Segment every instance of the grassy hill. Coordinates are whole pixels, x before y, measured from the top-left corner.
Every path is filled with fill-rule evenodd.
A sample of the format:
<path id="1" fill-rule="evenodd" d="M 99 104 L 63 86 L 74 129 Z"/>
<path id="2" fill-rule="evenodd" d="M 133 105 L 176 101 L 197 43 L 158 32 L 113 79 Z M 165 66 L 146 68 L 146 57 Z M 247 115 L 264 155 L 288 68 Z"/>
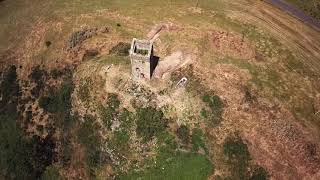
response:
<path id="1" fill-rule="evenodd" d="M 193 179 L 297 179 L 301 177 L 319 178 L 320 98 L 320 40 L 319 31 L 308 26 L 291 16 L 261 1 L 241 0 L 229 1 L 225 0 L 175 1 L 130 0 L 112 1 L 95 0 L 89 1 L 43 1 L 5 0 L 0 3 L 0 179 Z M 153 78 L 150 82 L 135 82 L 130 77 L 130 62 L 128 52 L 132 38 L 144 39 L 154 32 L 158 32 L 154 41 L 155 55 L 160 59 Z M 188 79 L 184 86 L 176 86 L 184 76 Z"/>

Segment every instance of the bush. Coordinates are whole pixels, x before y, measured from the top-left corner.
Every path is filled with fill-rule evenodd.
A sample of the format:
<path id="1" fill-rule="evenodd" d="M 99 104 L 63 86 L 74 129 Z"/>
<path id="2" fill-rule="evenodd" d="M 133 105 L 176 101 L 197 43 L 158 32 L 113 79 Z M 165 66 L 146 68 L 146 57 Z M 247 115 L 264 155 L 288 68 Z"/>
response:
<path id="1" fill-rule="evenodd" d="M 129 51 L 131 47 L 131 45 L 132 44 L 128 43 L 121 42 L 116 45 L 117 46 L 112 47 L 112 48 L 109 52 L 109 54 L 113 54 L 119 56 L 127 56 L 129 55 Z"/>
<path id="2" fill-rule="evenodd" d="M 187 126 L 183 125 L 181 125 L 177 130 L 177 134 L 179 138 L 184 144 L 188 144 L 189 142 L 189 128 Z"/>
<path id="3" fill-rule="evenodd" d="M 126 131 L 122 130 L 123 131 L 115 131 L 112 138 L 111 139 L 109 143 L 110 147 L 114 150 L 122 154 L 127 153 L 125 152 L 129 149 L 129 145 L 128 143 L 130 139 L 130 137 L 128 133 Z"/>
<path id="4" fill-rule="evenodd" d="M 45 138 L 44 139 L 38 136 L 33 136 L 32 141 L 33 146 L 32 151 L 32 162 L 35 173 L 37 177 L 40 177 L 42 174 L 46 169 L 46 167 L 50 166 L 53 162 L 55 158 L 56 155 L 54 149 L 55 151 L 55 142 L 51 136 L 49 135 Z"/>
<path id="5" fill-rule="evenodd" d="M 17 98 L 19 97 L 20 93 L 20 89 L 19 84 L 17 78 L 16 67 L 13 65 L 6 69 L 6 70 L 3 74 L 3 78 L 1 83 L 0 86 L 0 114 L 3 110 L 3 112 L 13 110 L 9 107 L 14 105 L 14 109 L 17 104 Z M 8 104 L 9 102 L 10 100 L 10 104 Z"/>
<path id="6" fill-rule="evenodd" d="M 78 92 L 79 97 L 82 102 L 88 102 L 88 101 L 90 98 L 91 97 L 90 92 L 90 87 L 92 87 L 92 83 L 93 84 L 91 79 L 89 78 L 87 78 L 82 80 L 81 79 L 79 87 Z"/>
<path id="7" fill-rule="evenodd" d="M 102 143 L 101 138 L 99 134 L 99 127 L 95 121 L 94 117 L 87 114 L 84 118 L 84 123 L 82 123 L 77 135 L 78 135 L 78 139 L 81 144 L 85 147 L 87 165 L 92 168 L 97 167 L 100 163 L 101 152 L 100 148 Z"/>
<path id="8" fill-rule="evenodd" d="M 65 81 L 62 85 L 58 90 L 52 90 L 50 91 L 48 96 L 42 96 L 39 100 L 39 106 L 45 110 L 51 113 L 69 113 L 69 111 L 71 107 L 71 94 L 73 90 L 73 85 L 72 81 Z"/>
<path id="9" fill-rule="evenodd" d="M 1 159 L 0 164 L 0 176 L 4 176 L 7 179 L 22 179 L 34 176 L 32 174 L 33 169 L 29 158 L 26 154 L 32 154 L 32 145 L 29 140 L 26 139 L 21 136 L 21 130 L 16 124 L 15 119 L 11 119 L 11 118 L 0 113 L 0 155 Z"/>
<path id="10" fill-rule="evenodd" d="M 35 84 L 43 83 L 43 75 L 44 77 L 47 73 L 46 71 L 40 68 L 40 66 L 36 66 L 35 69 L 34 67 L 30 75 L 29 74 L 29 78 L 35 82 L 37 83 Z"/>
<path id="11" fill-rule="evenodd" d="M 238 135 L 234 136 L 231 136 L 227 137 L 224 143 L 223 147 L 223 151 L 226 156 L 231 160 L 236 159 L 243 159 L 247 161 L 250 160 L 250 155 L 247 146 Z"/>
<path id="12" fill-rule="evenodd" d="M 52 166 L 49 166 L 47 167 L 45 172 L 43 174 L 41 178 L 43 180 L 60 180 L 62 179 L 59 174 L 59 172 L 55 167 L 51 165 Z"/>
<path id="13" fill-rule="evenodd" d="M 0 164 L 0 178 L 2 174 L 2 176 L 7 177 L 4 179 L 38 179 L 42 174 L 45 171 L 46 167 L 52 164 L 55 155 L 54 151 L 56 145 L 49 135 L 47 138 L 43 139 L 37 136 L 35 136 L 32 138 L 25 137 L 22 130 L 16 124 L 15 119 L 10 119 L 10 117 L 4 115 L 0 115 L 0 155 L 1 159 Z"/>
<path id="14" fill-rule="evenodd" d="M 219 96 L 215 95 L 211 96 L 207 94 L 205 94 L 202 99 L 204 103 L 205 102 L 206 103 L 210 110 L 210 112 L 209 112 L 204 109 L 202 109 L 201 114 L 204 118 L 209 118 L 213 124 L 213 125 L 217 125 L 221 122 L 222 118 L 223 107 L 223 103 Z"/>
<path id="15" fill-rule="evenodd" d="M 118 120 L 119 120 L 121 124 L 120 127 L 126 130 L 130 129 L 133 125 L 134 121 L 133 123 L 134 118 L 134 114 L 126 109 L 123 109 L 120 114 L 119 113 Z"/>
<path id="16" fill-rule="evenodd" d="M 120 102 L 117 94 L 109 94 L 107 100 L 106 104 L 107 103 L 105 107 L 101 107 L 101 112 L 102 120 L 105 126 L 109 129 L 111 129 L 111 126 L 113 121 L 119 114 L 119 110 Z"/>
<path id="17" fill-rule="evenodd" d="M 227 161 L 230 165 L 232 169 L 231 168 L 232 175 L 235 179 L 237 177 L 241 179 L 245 179 L 247 178 L 249 162 L 251 159 L 250 153 L 249 152 L 247 146 L 238 135 L 234 135 L 236 136 L 231 136 L 227 137 L 223 145 L 223 153 L 228 157 Z"/>
<path id="18" fill-rule="evenodd" d="M 82 60 L 85 61 L 93 58 L 97 56 L 98 54 L 99 56 L 99 51 L 95 49 L 88 49 L 90 50 L 86 50 L 84 56 L 83 54 Z"/>
<path id="19" fill-rule="evenodd" d="M 52 41 L 45 41 L 45 43 L 46 47 L 50 47 L 52 43 L 50 42 Z"/>
<path id="20" fill-rule="evenodd" d="M 164 119 L 162 111 L 160 111 L 154 108 L 150 107 L 145 107 L 147 108 L 138 108 L 137 111 L 137 128 L 136 130 L 138 135 L 144 139 L 144 141 L 148 141 L 150 140 L 155 136 L 157 136 L 161 134 L 166 128 L 167 124 L 167 120 L 165 119 Z"/>
<path id="21" fill-rule="evenodd" d="M 193 147 L 193 151 L 197 152 L 199 149 L 200 148 L 204 148 L 202 149 L 206 150 L 205 145 L 203 133 L 201 129 L 196 128 L 194 129 L 193 129 L 192 133 L 192 137 L 191 139 Z"/>
<path id="22" fill-rule="evenodd" d="M 70 164 L 71 158 L 72 152 L 73 154 L 73 149 L 71 140 L 72 136 L 69 132 L 68 132 L 64 134 L 62 139 L 61 142 L 61 147 L 62 145 L 61 152 L 61 160 L 62 164 L 64 167 L 68 167 Z"/>
<path id="23" fill-rule="evenodd" d="M 267 180 L 268 178 L 268 172 L 263 168 L 259 166 L 255 168 L 250 178 L 248 179 L 251 180 Z"/>

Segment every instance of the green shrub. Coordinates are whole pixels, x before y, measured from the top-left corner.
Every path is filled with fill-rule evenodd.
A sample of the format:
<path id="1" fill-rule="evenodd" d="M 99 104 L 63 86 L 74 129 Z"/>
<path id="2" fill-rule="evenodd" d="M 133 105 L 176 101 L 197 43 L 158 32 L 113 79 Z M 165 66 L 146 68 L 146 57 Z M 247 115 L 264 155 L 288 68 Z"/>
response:
<path id="1" fill-rule="evenodd" d="M 55 167 L 51 165 L 50 167 L 49 165 L 46 169 L 46 170 L 41 177 L 42 180 L 60 180 L 62 179 L 59 174 L 59 172 Z"/>
<path id="2" fill-rule="evenodd" d="M 45 41 L 45 43 L 46 47 L 50 47 L 52 43 L 50 42 L 52 41 Z"/>
<path id="3" fill-rule="evenodd" d="M 202 149 L 206 150 L 205 145 L 204 135 L 201 129 L 196 128 L 192 130 L 192 135 L 191 140 L 193 147 L 193 151 L 196 152 L 200 149 L 198 148 L 204 148 Z"/>
<path id="4" fill-rule="evenodd" d="M 189 142 L 189 128 L 187 126 L 183 125 L 181 125 L 177 130 L 177 134 L 179 138 L 184 144 L 188 144 Z"/>
<path id="5" fill-rule="evenodd" d="M 23 179 L 33 177 L 33 171 L 31 163 L 29 160 L 30 157 L 26 156 L 26 154 L 32 154 L 32 146 L 31 141 L 22 137 L 21 130 L 16 124 L 15 119 L 11 119 L 10 117 L 0 114 L 0 158 L 1 156 L 0 165 L 0 174 L 8 179 Z"/>
<path id="6" fill-rule="evenodd" d="M 248 179 L 251 180 L 267 180 L 269 175 L 268 176 L 268 172 L 263 168 L 259 166 L 254 169 L 252 174 L 250 178 Z"/>
<path id="7" fill-rule="evenodd" d="M 20 93 L 20 89 L 17 78 L 16 68 L 13 64 L 12 66 L 9 66 L 3 74 L 3 76 L 2 80 L 0 84 L 0 114 L 2 110 L 3 111 L 7 111 L 10 110 L 9 103 L 10 100 L 12 105 L 12 106 L 16 106 L 17 101 L 16 100 Z"/>
<path id="8" fill-rule="evenodd" d="M 160 134 L 166 129 L 167 123 L 166 119 L 164 119 L 162 111 L 156 109 L 151 107 L 147 107 L 145 108 L 138 108 L 137 111 L 137 117 L 136 115 L 137 121 L 137 128 L 136 130 L 138 135 L 144 139 L 144 141 L 148 141 L 152 139 L 154 136 L 158 136 Z"/>
<path id="9" fill-rule="evenodd" d="M 250 153 L 249 152 L 247 146 L 238 135 L 234 135 L 236 136 L 230 136 L 225 139 L 223 146 L 223 152 L 227 157 L 227 162 L 230 164 L 231 170 L 230 169 L 233 178 L 241 179 L 245 179 L 247 178 L 249 162 L 251 159 Z"/>
<path id="10" fill-rule="evenodd" d="M 205 94 L 202 99 L 204 103 L 205 102 L 206 103 L 210 110 L 209 113 L 206 109 L 202 109 L 201 114 L 204 118 L 206 118 L 210 119 L 213 124 L 213 125 L 217 125 L 221 122 L 222 118 L 223 107 L 223 103 L 219 96 L 215 95 L 211 96 L 209 94 Z"/>
<path id="11" fill-rule="evenodd" d="M 119 56 L 127 56 L 129 55 L 129 51 L 131 47 L 131 44 L 129 43 L 119 42 L 118 44 L 110 49 L 109 54 L 113 54 Z"/>
<path id="12" fill-rule="evenodd" d="M 247 146 L 238 135 L 234 136 L 231 136 L 227 137 L 224 143 L 223 147 L 223 151 L 224 153 L 230 160 L 235 159 L 239 159 L 250 160 L 250 155 Z"/>
<path id="13" fill-rule="evenodd" d="M 63 138 L 61 142 L 62 149 L 61 152 L 61 160 L 62 164 L 64 167 L 68 167 L 70 164 L 71 157 L 73 152 L 72 142 L 71 141 L 72 136 L 68 131 L 67 133 L 63 135 Z"/>
<path id="14" fill-rule="evenodd" d="M 84 123 L 81 124 L 80 128 L 77 133 L 79 142 L 85 147 L 87 165 L 92 168 L 97 167 L 100 163 L 100 158 L 101 152 L 100 148 L 102 143 L 101 138 L 99 134 L 99 127 L 95 121 L 94 117 L 87 114 L 84 118 Z"/>
<path id="15" fill-rule="evenodd" d="M 134 121 L 134 114 L 131 112 L 124 108 L 120 113 L 118 116 L 118 120 L 119 120 L 121 124 L 120 127 L 125 130 L 129 130 L 133 125 Z"/>
<path id="16" fill-rule="evenodd" d="M 79 97 L 82 102 L 87 102 L 90 98 L 90 87 L 92 87 L 92 80 L 89 78 L 85 79 L 84 79 L 80 81 L 80 83 L 78 91 Z"/>
<path id="17" fill-rule="evenodd" d="M 88 49 L 90 50 L 86 50 L 84 56 L 83 54 L 82 61 L 84 61 L 89 60 L 97 56 L 98 54 L 99 56 L 99 51 L 95 49 Z"/>
<path id="18" fill-rule="evenodd" d="M 119 110 L 120 102 L 117 94 L 109 94 L 107 100 L 106 105 L 105 107 L 101 107 L 101 112 L 102 120 L 105 126 L 109 129 L 111 129 L 112 122 L 119 114 Z"/>
<path id="19" fill-rule="evenodd" d="M 44 96 L 40 97 L 39 102 L 39 106 L 48 112 L 52 113 L 56 113 L 69 112 L 69 111 L 71 107 L 71 94 L 73 90 L 73 85 L 72 81 L 65 81 L 62 85 L 58 90 L 51 90 L 48 96 Z"/>
<path id="20" fill-rule="evenodd" d="M 41 66 L 37 66 L 34 68 L 33 69 L 30 75 L 29 74 L 29 78 L 36 82 L 40 81 L 46 73 L 47 72 L 40 67 Z"/>
<path id="21" fill-rule="evenodd" d="M 130 139 L 129 134 L 125 131 L 115 131 L 112 138 L 111 139 L 109 143 L 110 147 L 114 150 L 118 152 L 123 154 L 123 153 L 127 152 L 127 151 L 129 147 L 128 143 Z"/>
<path id="22" fill-rule="evenodd" d="M 166 147 L 161 149 L 162 150 L 163 150 L 167 151 L 169 155 L 170 154 L 172 153 L 176 150 L 177 146 L 177 143 L 174 136 L 166 131 L 164 131 L 164 132 L 158 135 L 157 139 L 159 143 L 162 147 Z M 162 151 L 162 155 L 163 154 L 165 153 Z"/>
<path id="23" fill-rule="evenodd" d="M 51 137 L 47 135 L 47 138 L 43 139 L 37 136 L 34 136 L 31 138 L 25 136 L 22 129 L 16 124 L 16 119 L 10 119 L 10 117 L 2 114 L 0 116 L 0 176 L 7 177 L 4 179 L 38 179 L 42 174 L 45 170 L 47 166 L 51 165 L 54 155 L 55 144 Z"/>

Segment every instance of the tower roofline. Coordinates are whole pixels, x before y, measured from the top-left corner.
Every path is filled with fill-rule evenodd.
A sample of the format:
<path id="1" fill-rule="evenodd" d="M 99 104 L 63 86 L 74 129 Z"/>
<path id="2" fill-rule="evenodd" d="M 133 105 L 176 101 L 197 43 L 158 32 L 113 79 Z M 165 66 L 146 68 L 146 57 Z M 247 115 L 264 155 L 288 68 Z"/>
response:
<path id="1" fill-rule="evenodd" d="M 135 56 L 146 57 L 150 57 L 152 55 L 153 43 L 148 40 L 138 40 L 140 39 L 133 38 L 130 51 L 130 54 Z"/>

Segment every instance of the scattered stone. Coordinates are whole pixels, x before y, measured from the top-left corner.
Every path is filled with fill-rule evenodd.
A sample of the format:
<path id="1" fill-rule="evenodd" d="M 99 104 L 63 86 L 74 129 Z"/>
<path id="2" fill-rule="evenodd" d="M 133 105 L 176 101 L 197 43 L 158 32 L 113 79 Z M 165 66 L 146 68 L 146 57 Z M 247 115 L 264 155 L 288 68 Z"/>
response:
<path id="1" fill-rule="evenodd" d="M 98 29 L 97 28 L 93 28 L 87 29 L 88 28 L 72 33 L 70 37 L 67 41 L 67 50 L 69 50 L 69 51 L 76 47 L 77 45 L 88 39 L 93 37 L 93 36 L 97 34 Z"/>

